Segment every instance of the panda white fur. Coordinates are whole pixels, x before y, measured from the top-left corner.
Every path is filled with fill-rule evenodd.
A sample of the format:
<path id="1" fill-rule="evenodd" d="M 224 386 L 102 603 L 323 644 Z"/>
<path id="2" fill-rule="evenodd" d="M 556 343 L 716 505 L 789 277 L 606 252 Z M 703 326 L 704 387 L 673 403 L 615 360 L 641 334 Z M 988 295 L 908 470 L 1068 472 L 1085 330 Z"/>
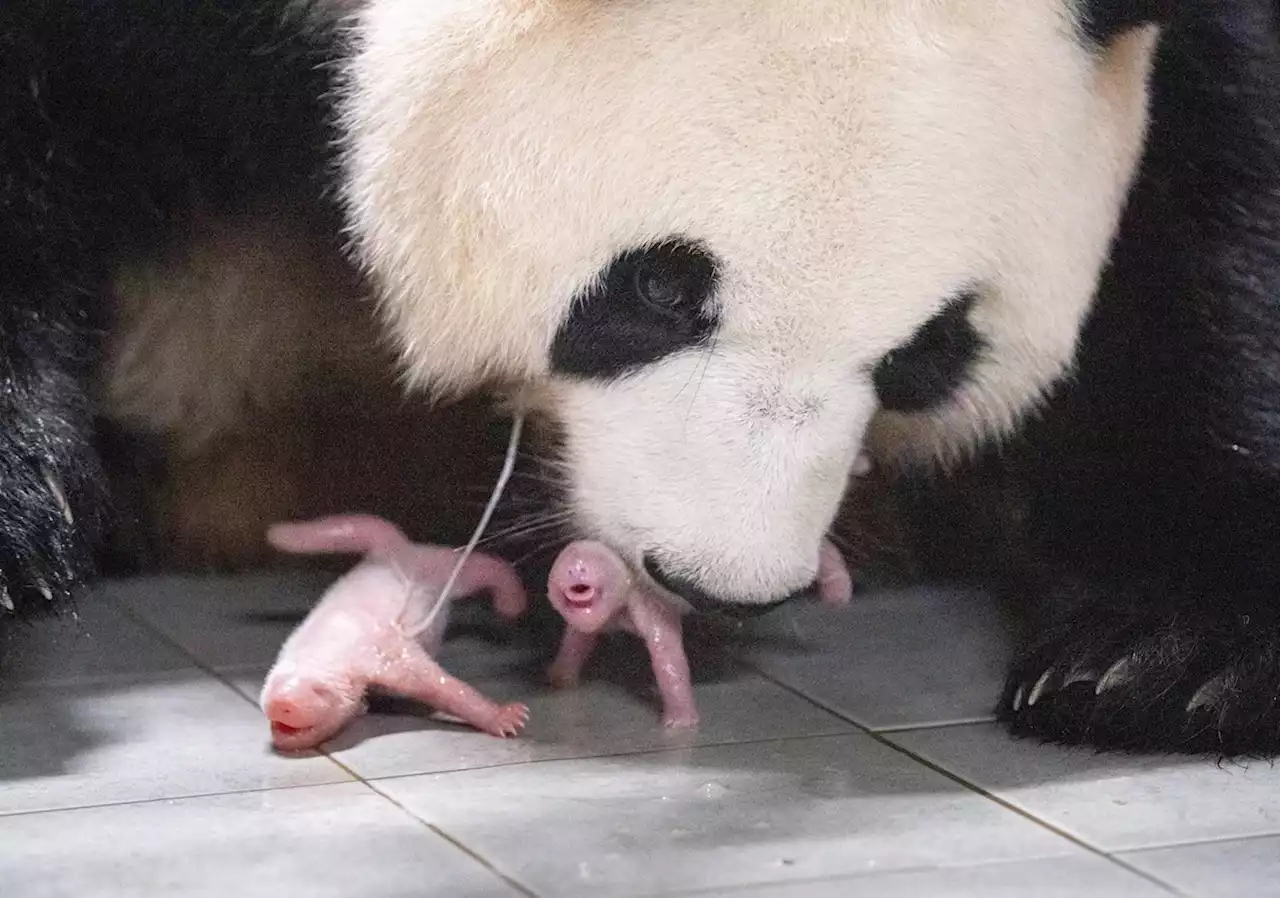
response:
<path id="1" fill-rule="evenodd" d="M 58 374 L 52 398 L 30 389 L 13 402 L 25 437 L 0 447 L 0 465 L 23 471 L 23 496 L 1 500 L 7 581 L 41 591 L 50 578 L 30 560 L 56 559 L 62 588 L 82 578 L 97 485 L 77 383 L 86 377 L 82 347 L 58 342 L 91 309 L 119 242 L 102 236 L 120 225 L 156 208 L 186 210 L 193 185 L 235 211 L 261 193 L 309 194 L 307 173 L 327 170 L 317 65 L 335 62 L 341 211 L 412 383 L 441 395 L 489 385 L 525 387 L 566 436 L 559 466 L 577 529 L 607 541 L 698 609 L 763 610 L 805 591 L 860 452 L 896 468 L 960 463 L 979 447 L 1011 438 L 1033 410 L 1045 421 L 1014 442 L 1036 535 L 1027 548 L 1047 557 L 1043 613 L 1000 705 L 1015 731 L 1102 745 L 1233 751 L 1280 749 L 1280 631 L 1275 620 L 1280 449 L 1279 316 L 1274 306 L 1280 97 L 1280 48 L 1273 0 L 896 0 L 889 2 L 726 0 L 371 0 L 346 5 L 349 44 L 334 42 L 333 8 L 281 3 L 197 3 L 160 8 L 137 0 L 118 19 L 87 3 L 77 13 L 0 11 L 0 38 L 26 52 L 0 72 L 0 98 L 24 112 L 36 137 L 0 157 L 11 202 L 0 240 L 25 260 L 1 288 L 14 309 L 0 351 L 34 371 Z M 78 87 L 75 53 L 122 47 L 190 55 L 189 89 L 134 72 L 128 97 L 100 89 L 50 105 L 40 78 Z M 102 112 L 141 108 L 151 125 L 212 110 L 216 127 L 162 131 L 160 151 L 135 131 L 103 126 Z M 40 442 L 50 408 L 72 438 Z"/>

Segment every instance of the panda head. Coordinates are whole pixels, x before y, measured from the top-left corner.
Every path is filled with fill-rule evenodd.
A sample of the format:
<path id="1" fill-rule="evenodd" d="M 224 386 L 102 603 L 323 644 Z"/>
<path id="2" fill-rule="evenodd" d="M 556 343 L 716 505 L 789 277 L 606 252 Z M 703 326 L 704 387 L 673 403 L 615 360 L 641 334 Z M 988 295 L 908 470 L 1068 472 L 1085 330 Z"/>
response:
<path id="1" fill-rule="evenodd" d="M 566 486 L 578 529 L 613 546 L 662 583 L 703 604 L 764 608 L 809 586 L 856 457 L 870 447 L 885 460 L 944 457 L 1009 428 L 1067 368 L 1141 150 L 1155 30 L 1143 0 L 796 0 L 371 0 L 361 14 L 342 100 L 347 200 L 356 246 L 379 285 L 388 321 L 414 380 L 435 390 L 462 390 L 493 379 L 533 382 L 564 429 Z"/>

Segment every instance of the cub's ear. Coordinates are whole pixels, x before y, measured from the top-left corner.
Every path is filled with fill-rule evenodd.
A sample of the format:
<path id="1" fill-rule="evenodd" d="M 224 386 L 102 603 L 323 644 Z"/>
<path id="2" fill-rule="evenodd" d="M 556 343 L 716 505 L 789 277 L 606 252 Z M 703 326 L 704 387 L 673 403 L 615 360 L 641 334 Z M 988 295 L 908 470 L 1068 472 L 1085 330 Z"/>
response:
<path id="1" fill-rule="evenodd" d="M 1172 19 L 1190 0 L 1077 0 L 1080 8 L 1080 23 L 1083 34 L 1090 41 L 1098 45 L 1107 45 L 1116 37 L 1137 27 L 1148 24 L 1163 24 Z"/>

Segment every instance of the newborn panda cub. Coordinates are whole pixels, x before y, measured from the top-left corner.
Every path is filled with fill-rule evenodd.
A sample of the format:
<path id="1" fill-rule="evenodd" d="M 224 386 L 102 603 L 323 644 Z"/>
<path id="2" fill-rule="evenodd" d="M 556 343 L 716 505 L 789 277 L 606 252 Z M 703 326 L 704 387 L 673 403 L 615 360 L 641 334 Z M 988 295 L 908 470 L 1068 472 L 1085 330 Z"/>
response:
<path id="1" fill-rule="evenodd" d="M 267 537 L 275 548 L 294 553 L 363 552 L 363 561 L 338 580 L 287 640 L 265 682 L 259 703 L 271 723 L 272 743 L 283 752 L 313 748 L 331 738 L 364 709 L 365 695 L 371 687 L 420 701 L 497 737 L 518 735 L 528 720 L 528 707 L 518 703 L 499 705 L 447 673 L 433 659 L 441 647 L 449 609 L 435 605 L 458 556 L 449 548 L 412 544 L 398 528 L 378 518 L 354 515 L 275 525 Z M 527 596 L 513 569 L 499 559 L 476 553 L 466 559 L 453 590 L 459 596 L 490 592 L 499 615 L 513 620 L 527 608 Z"/>
<path id="2" fill-rule="evenodd" d="M 684 652 L 681 613 L 656 590 L 635 580 L 624 561 L 609 548 L 595 541 L 578 541 L 565 548 L 554 563 L 548 582 L 548 599 L 568 624 L 561 645 L 548 674 L 553 685 L 566 688 L 577 684 L 583 667 L 593 651 L 601 633 L 615 628 L 636 634 L 645 642 L 662 700 L 664 726 L 671 728 L 690 727 L 698 723 L 688 662 Z M 817 587 L 818 598 L 830 605 L 846 605 L 852 597 L 852 578 L 838 550 L 828 539 L 821 550 Z"/>

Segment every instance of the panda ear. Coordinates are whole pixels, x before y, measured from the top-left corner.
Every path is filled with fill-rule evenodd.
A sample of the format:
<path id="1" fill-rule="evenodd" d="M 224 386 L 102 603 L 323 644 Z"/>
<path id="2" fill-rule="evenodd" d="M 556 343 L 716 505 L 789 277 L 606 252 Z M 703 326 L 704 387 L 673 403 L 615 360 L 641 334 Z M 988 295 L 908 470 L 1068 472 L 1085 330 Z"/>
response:
<path id="1" fill-rule="evenodd" d="M 1083 34 L 1091 42 L 1100 46 L 1105 46 L 1118 36 L 1140 26 L 1148 24 L 1162 24 L 1171 20 L 1187 0 L 1080 0 L 1080 23 Z"/>

